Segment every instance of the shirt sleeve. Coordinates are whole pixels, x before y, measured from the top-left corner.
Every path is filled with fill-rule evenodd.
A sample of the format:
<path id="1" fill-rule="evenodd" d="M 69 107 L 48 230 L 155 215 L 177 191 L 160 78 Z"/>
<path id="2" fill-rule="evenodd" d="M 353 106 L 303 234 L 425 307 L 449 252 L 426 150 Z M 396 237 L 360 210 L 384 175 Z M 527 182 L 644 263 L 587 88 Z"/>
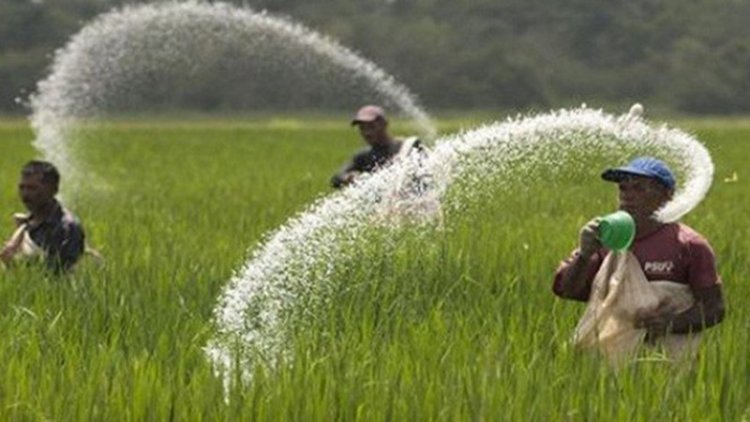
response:
<path id="1" fill-rule="evenodd" d="M 344 165 L 341 168 L 331 179 L 331 185 L 335 188 L 340 188 L 344 186 L 344 177 L 348 172 L 355 171 L 362 172 L 364 167 L 363 163 L 366 158 L 366 152 L 359 152 L 348 162 Z"/>
<path id="2" fill-rule="evenodd" d="M 688 244 L 688 252 L 689 256 L 688 269 L 688 283 L 693 291 L 699 290 L 715 286 L 722 283 L 718 274 L 715 261 L 715 255 L 711 247 L 705 239 L 695 239 Z"/>
<path id="3" fill-rule="evenodd" d="M 585 279 L 586 288 L 580 295 L 570 296 L 565 294 L 563 287 L 563 281 L 573 265 L 575 261 L 580 255 L 579 249 L 576 249 L 569 257 L 561 262 L 556 271 L 553 284 L 553 292 L 560 297 L 581 301 L 588 301 L 590 294 L 592 283 L 603 261 L 603 257 L 600 251 L 595 253 L 590 257 L 583 275 Z"/>

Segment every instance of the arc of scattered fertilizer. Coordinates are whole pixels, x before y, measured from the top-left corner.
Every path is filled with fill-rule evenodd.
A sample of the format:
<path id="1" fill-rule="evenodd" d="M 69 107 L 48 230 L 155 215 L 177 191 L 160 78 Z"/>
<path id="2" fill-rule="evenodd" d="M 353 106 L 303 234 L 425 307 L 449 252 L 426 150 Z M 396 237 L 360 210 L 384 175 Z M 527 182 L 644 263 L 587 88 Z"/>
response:
<path id="1" fill-rule="evenodd" d="M 231 382 L 232 370 L 239 370 L 248 377 L 257 355 L 265 362 L 274 362 L 274 357 L 288 350 L 289 315 L 293 312 L 297 299 L 314 294 L 325 288 L 330 281 L 315 276 L 316 272 L 334 266 L 342 251 L 349 249 L 382 204 L 376 199 L 385 197 L 396 180 L 410 180 L 405 175 L 414 170 L 408 160 L 382 170 L 361 183 L 318 201 L 290 220 L 268 236 L 230 280 L 220 297 L 214 312 L 217 329 L 215 337 L 206 347 L 206 352 L 227 383 Z M 472 165 L 480 166 L 479 174 L 501 170 L 503 161 L 538 154 L 545 143 L 556 142 L 560 133 L 574 134 L 570 142 L 585 142 L 580 139 L 604 140 L 611 138 L 610 142 L 633 143 L 645 148 L 655 148 L 670 154 L 685 165 L 685 181 L 672 200 L 657 212 L 657 217 L 664 222 L 676 221 L 695 207 L 708 192 L 713 178 L 713 164 L 707 150 L 698 140 L 684 132 L 664 126 L 653 128 L 641 118 L 642 106 L 632 108 L 628 114 L 617 117 L 586 108 L 559 111 L 530 117 L 523 117 L 479 127 L 470 131 L 439 139 L 425 163 L 428 172 L 435 176 L 437 199 L 442 201 L 442 193 Z"/>
<path id="2" fill-rule="evenodd" d="M 90 180 L 91 174 L 70 148 L 70 142 L 76 135 L 74 130 L 78 124 L 95 118 L 103 112 L 102 103 L 114 86 L 130 86 L 126 82 L 139 75 L 160 70 L 160 63 L 164 63 L 162 71 L 184 68 L 187 73 L 195 62 L 191 52 L 196 34 L 210 38 L 217 46 L 232 42 L 225 35 L 227 31 L 235 31 L 253 37 L 256 30 L 266 31 L 284 39 L 287 45 L 294 45 L 305 51 L 310 51 L 352 75 L 365 81 L 388 102 L 415 122 L 428 140 L 435 136 L 436 130 L 429 116 L 418 104 L 416 97 L 402 84 L 375 64 L 330 38 L 320 34 L 292 20 L 223 3 L 168 2 L 166 3 L 129 6 L 102 14 L 74 35 L 66 45 L 55 53 L 51 74 L 37 84 L 37 91 L 29 97 L 32 113 L 30 118 L 35 137 L 32 145 L 48 160 L 54 162 L 70 182 L 65 184 L 65 190 L 78 185 L 76 180 L 85 174 Z M 128 61 L 126 51 L 148 45 L 149 30 L 155 28 L 160 36 L 171 36 L 166 42 L 153 44 L 151 48 L 172 49 L 164 54 L 152 54 L 147 64 Z M 246 54 L 252 54 L 252 46 L 239 37 L 234 47 L 247 49 Z M 174 61 L 185 62 L 185 66 L 174 66 Z M 202 25 L 215 29 L 202 31 Z M 259 36 L 260 43 L 267 39 Z"/>

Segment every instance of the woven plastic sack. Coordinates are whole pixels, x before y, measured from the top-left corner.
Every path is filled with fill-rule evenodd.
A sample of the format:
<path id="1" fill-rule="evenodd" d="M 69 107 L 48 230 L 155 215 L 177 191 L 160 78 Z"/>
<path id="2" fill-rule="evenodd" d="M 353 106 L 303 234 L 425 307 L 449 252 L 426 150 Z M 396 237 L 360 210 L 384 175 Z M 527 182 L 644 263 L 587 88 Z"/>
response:
<path id="1" fill-rule="evenodd" d="M 645 276 L 636 257 L 631 252 L 621 253 L 612 252 L 606 257 L 593 282 L 588 305 L 576 328 L 573 341 L 578 348 L 598 350 L 611 364 L 618 366 L 634 357 L 645 340 L 646 330 L 635 326 L 646 315 L 658 314 L 667 316 L 680 313 L 690 308 L 695 301 L 689 286 L 669 281 L 648 281 Z M 667 358 L 677 360 L 694 355 L 700 340 L 699 335 L 669 334 L 658 339 L 653 345 L 663 351 Z"/>

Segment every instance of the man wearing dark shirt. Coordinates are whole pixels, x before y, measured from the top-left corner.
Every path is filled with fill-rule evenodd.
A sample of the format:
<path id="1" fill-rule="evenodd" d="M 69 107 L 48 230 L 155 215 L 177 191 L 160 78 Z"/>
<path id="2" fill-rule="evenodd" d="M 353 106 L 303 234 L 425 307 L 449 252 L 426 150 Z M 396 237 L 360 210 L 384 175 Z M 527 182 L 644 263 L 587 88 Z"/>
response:
<path id="1" fill-rule="evenodd" d="M 387 130 L 388 124 L 384 111 L 380 106 L 368 105 L 359 109 L 351 123 L 353 126 L 357 126 L 363 139 L 370 147 L 359 152 L 336 174 L 331 179 L 332 187 L 341 188 L 353 182 L 358 175 L 375 171 L 389 164 L 407 142 L 398 140 L 392 137 Z M 411 140 L 406 148 L 421 148 L 418 140 Z"/>
<path id="2" fill-rule="evenodd" d="M 688 285 L 696 302 L 690 309 L 675 315 L 645 315 L 637 326 L 647 329 L 647 339 L 655 339 L 667 333 L 681 334 L 697 332 L 721 322 L 724 316 L 724 306 L 721 280 L 716 269 L 714 253 L 706 239 L 688 226 L 681 223 L 662 223 L 654 218 L 654 213 L 664 205 L 673 195 L 676 183 L 672 173 L 665 163 L 652 157 L 639 157 L 622 167 L 609 169 L 602 173 L 602 179 L 618 183 L 620 209 L 632 214 L 636 224 L 635 238 L 631 250 L 638 260 L 648 281 L 665 280 Z M 594 278 L 609 251 L 603 248 L 598 238 L 598 220 L 589 221 L 581 230 L 579 247 L 570 257 L 561 263 L 554 277 L 553 292 L 563 298 L 581 301 L 588 301 Z"/>
<path id="3" fill-rule="evenodd" d="M 83 229 L 78 220 L 54 198 L 58 191 L 60 176 L 56 168 L 50 163 L 42 161 L 31 161 L 22 168 L 19 186 L 19 195 L 30 214 L 15 216 L 17 229 L 10 240 L 6 242 L 0 253 L 0 260 L 6 265 L 11 264 L 14 259 L 40 257 L 48 269 L 56 273 L 60 273 L 71 269 L 85 251 L 85 237 Z"/>

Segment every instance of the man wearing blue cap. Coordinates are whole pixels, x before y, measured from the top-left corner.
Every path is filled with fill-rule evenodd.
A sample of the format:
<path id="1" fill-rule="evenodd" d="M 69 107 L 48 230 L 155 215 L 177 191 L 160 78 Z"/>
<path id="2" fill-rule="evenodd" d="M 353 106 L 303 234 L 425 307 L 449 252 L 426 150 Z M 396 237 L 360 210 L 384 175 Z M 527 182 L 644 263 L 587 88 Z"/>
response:
<path id="1" fill-rule="evenodd" d="M 664 162 L 652 157 L 639 157 L 622 167 L 608 169 L 600 175 L 604 180 L 617 183 L 619 188 L 619 208 L 631 214 L 636 224 L 636 232 L 631 251 L 638 260 L 647 281 L 664 280 L 688 285 L 696 301 L 691 308 L 675 315 L 646 315 L 636 324 L 647 330 L 647 340 L 652 341 L 666 334 L 695 333 L 721 322 L 724 316 L 724 306 L 721 280 L 716 269 L 714 253 L 706 239 L 691 228 L 681 223 L 664 223 L 654 218 L 655 212 L 672 198 L 676 184 L 672 171 Z M 555 294 L 563 298 L 588 302 L 593 280 L 609 251 L 603 247 L 598 238 L 598 222 L 595 218 L 580 230 L 580 245 L 569 258 L 561 263 L 555 275 L 553 290 Z"/>
<path id="2" fill-rule="evenodd" d="M 375 105 L 367 105 L 359 109 L 351 122 L 351 126 L 357 126 L 362 138 L 370 146 L 359 152 L 337 173 L 331 179 L 331 185 L 335 188 L 341 188 L 350 184 L 361 174 L 373 172 L 387 165 L 399 154 L 403 151 L 408 151 L 414 148 L 421 151 L 420 141 L 414 137 L 402 141 L 394 138 L 388 133 L 388 122 L 383 109 Z"/>

